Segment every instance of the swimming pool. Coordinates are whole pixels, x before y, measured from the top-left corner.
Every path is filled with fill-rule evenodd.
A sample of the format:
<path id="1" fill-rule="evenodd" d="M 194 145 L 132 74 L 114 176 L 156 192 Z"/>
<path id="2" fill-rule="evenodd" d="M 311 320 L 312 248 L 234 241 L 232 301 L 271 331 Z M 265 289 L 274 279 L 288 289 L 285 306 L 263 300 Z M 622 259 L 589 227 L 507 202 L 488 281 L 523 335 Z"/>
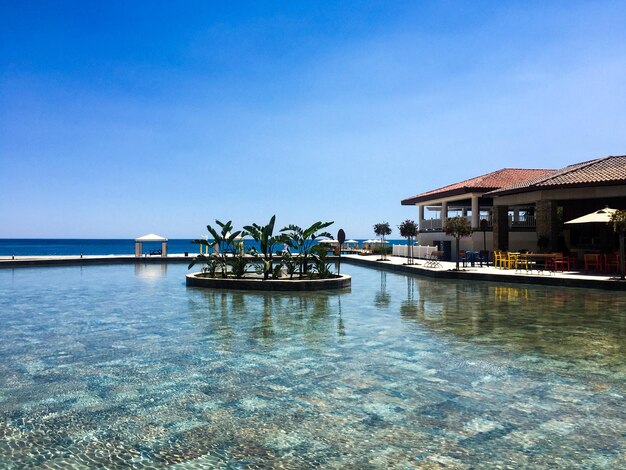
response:
<path id="1" fill-rule="evenodd" d="M 275 293 L 218 292 L 184 287 L 184 265 L 130 265 L 0 270 L 0 467 L 57 466 L 65 468 L 105 467 L 264 468 L 387 468 L 436 467 L 617 468 L 626 466 L 626 294 L 591 290 L 430 280 L 347 265 L 341 271 L 353 276 L 352 290 L 339 292 Z"/>

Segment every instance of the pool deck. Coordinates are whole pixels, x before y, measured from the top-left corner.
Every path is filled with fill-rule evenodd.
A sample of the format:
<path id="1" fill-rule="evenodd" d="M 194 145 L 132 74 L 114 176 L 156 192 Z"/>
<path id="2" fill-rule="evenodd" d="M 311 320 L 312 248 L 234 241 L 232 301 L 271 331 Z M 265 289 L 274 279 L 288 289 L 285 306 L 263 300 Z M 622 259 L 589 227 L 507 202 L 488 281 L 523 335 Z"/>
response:
<path id="1" fill-rule="evenodd" d="M 46 267 L 61 266 L 78 266 L 95 265 L 118 264 L 131 264 L 138 263 L 142 264 L 183 263 L 190 263 L 196 255 L 186 256 L 182 254 L 170 254 L 167 256 L 147 256 L 137 257 L 133 255 L 87 255 L 79 256 L 75 255 L 63 256 L 0 256 L 0 268 Z"/>
<path id="2" fill-rule="evenodd" d="M 432 268 L 424 266 L 428 260 L 420 259 L 415 259 L 415 264 L 408 266 L 406 257 L 388 256 L 388 261 L 380 261 L 380 255 L 342 255 L 342 259 L 348 263 L 363 266 L 367 266 L 390 271 L 406 273 L 440 279 L 449 279 L 472 280 L 496 282 L 533 284 L 626 291 L 626 281 L 620 281 L 619 276 L 614 274 L 593 273 L 585 274 L 581 271 L 567 271 L 563 272 L 541 271 L 534 270 L 528 273 L 525 269 L 502 269 L 491 266 L 481 266 L 477 263 L 473 266 L 460 267 L 459 271 L 455 270 L 456 266 L 455 262 L 440 261 L 441 267 Z"/>
<path id="3" fill-rule="evenodd" d="M 379 255 L 342 255 L 341 259 L 345 263 L 440 279 L 452 279 L 486 281 L 492 282 L 533 284 L 626 291 L 626 281 L 620 281 L 619 276 L 593 273 L 585 274 L 580 271 L 567 271 L 563 272 L 539 271 L 526 272 L 525 270 L 503 269 L 478 265 L 462 267 L 459 271 L 455 271 L 455 262 L 440 261 L 441 267 L 432 268 L 424 266 L 428 260 L 416 259 L 414 265 L 406 265 L 406 257 L 388 256 L 388 261 L 379 261 Z M 60 256 L 0 256 L 0 269 L 7 269 L 31 267 L 77 266 L 116 264 L 158 264 L 165 263 L 178 264 L 190 263 L 195 255 L 170 254 L 166 257 L 158 256 L 108 255 Z"/>

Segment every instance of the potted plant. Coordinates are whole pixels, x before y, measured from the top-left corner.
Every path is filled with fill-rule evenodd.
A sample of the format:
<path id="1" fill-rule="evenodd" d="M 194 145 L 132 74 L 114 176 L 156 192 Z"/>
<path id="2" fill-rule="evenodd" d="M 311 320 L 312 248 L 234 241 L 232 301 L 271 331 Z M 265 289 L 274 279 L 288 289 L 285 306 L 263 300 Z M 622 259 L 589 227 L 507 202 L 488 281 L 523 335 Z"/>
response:
<path id="1" fill-rule="evenodd" d="M 456 241 L 456 270 L 459 271 L 459 250 L 460 240 L 462 237 L 469 236 L 472 232 L 470 224 L 466 218 L 458 216 L 453 218 L 448 218 L 446 223 L 445 232 L 446 234 L 454 237 Z"/>
<path id="2" fill-rule="evenodd" d="M 387 261 L 387 253 L 385 240 L 385 236 L 386 236 L 392 233 L 392 231 L 388 222 L 379 223 L 374 225 L 374 233 L 381 238 L 381 257 L 379 260 L 383 261 Z"/>
<path id="3" fill-rule="evenodd" d="M 418 232 L 417 224 L 412 220 L 408 219 L 398 226 L 401 236 L 407 238 L 407 264 L 413 264 L 413 252 L 412 239 L 417 236 Z"/>

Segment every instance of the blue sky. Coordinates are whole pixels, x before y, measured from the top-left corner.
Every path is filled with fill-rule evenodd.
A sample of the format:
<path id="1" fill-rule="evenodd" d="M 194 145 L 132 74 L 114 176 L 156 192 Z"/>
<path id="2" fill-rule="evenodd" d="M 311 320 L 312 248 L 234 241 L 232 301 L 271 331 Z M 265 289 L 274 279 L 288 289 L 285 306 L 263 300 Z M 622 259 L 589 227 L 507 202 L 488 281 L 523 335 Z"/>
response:
<path id="1" fill-rule="evenodd" d="M 626 2 L 506 2 L 400 1 L 292 2 L 120 1 L 94 2 L 0 1 L 0 237 L 130 238 L 152 232 L 173 238 L 204 236 L 207 222 L 232 219 L 235 225 L 266 222 L 275 212 L 278 226 L 334 219 L 333 231 L 344 228 L 349 238 L 373 237 L 372 224 L 388 220 L 393 228 L 406 218 L 417 219 L 417 209 L 399 206 L 402 198 L 505 167 L 552 168 L 626 151 Z"/>

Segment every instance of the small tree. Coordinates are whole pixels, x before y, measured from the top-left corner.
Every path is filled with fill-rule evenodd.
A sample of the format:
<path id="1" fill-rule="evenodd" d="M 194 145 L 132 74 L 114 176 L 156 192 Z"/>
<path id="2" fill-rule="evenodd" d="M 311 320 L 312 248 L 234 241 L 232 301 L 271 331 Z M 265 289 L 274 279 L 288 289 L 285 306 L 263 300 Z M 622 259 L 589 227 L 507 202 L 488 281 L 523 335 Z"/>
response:
<path id="1" fill-rule="evenodd" d="M 374 225 L 374 232 L 377 236 L 381 237 L 381 260 L 387 260 L 386 253 L 385 236 L 391 234 L 392 231 L 388 222 L 379 223 Z"/>
<path id="2" fill-rule="evenodd" d="M 418 229 L 416 224 L 413 220 L 407 219 L 398 226 L 401 236 L 407 238 L 407 264 L 413 264 L 413 250 L 412 241 L 413 237 L 416 237 L 418 233 Z"/>
<path id="3" fill-rule="evenodd" d="M 456 240 L 456 270 L 459 270 L 459 252 L 460 238 L 468 236 L 471 234 L 471 227 L 467 219 L 463 217 L 458 216 L 453 218 L 448 218 L 446 223 L 445 232 L 448 235 L 453 236 Z"/>
<path id="4" fill-rule="evenodd" d="M 625 265 L 624 240 L 626 229 L 626 210 L 616 210 L 611 216 L 610 221 L 613 225 L 614 230 L 619 234 L 620 267 L 620 276 L 621 280 L 625 280 Z"/>

